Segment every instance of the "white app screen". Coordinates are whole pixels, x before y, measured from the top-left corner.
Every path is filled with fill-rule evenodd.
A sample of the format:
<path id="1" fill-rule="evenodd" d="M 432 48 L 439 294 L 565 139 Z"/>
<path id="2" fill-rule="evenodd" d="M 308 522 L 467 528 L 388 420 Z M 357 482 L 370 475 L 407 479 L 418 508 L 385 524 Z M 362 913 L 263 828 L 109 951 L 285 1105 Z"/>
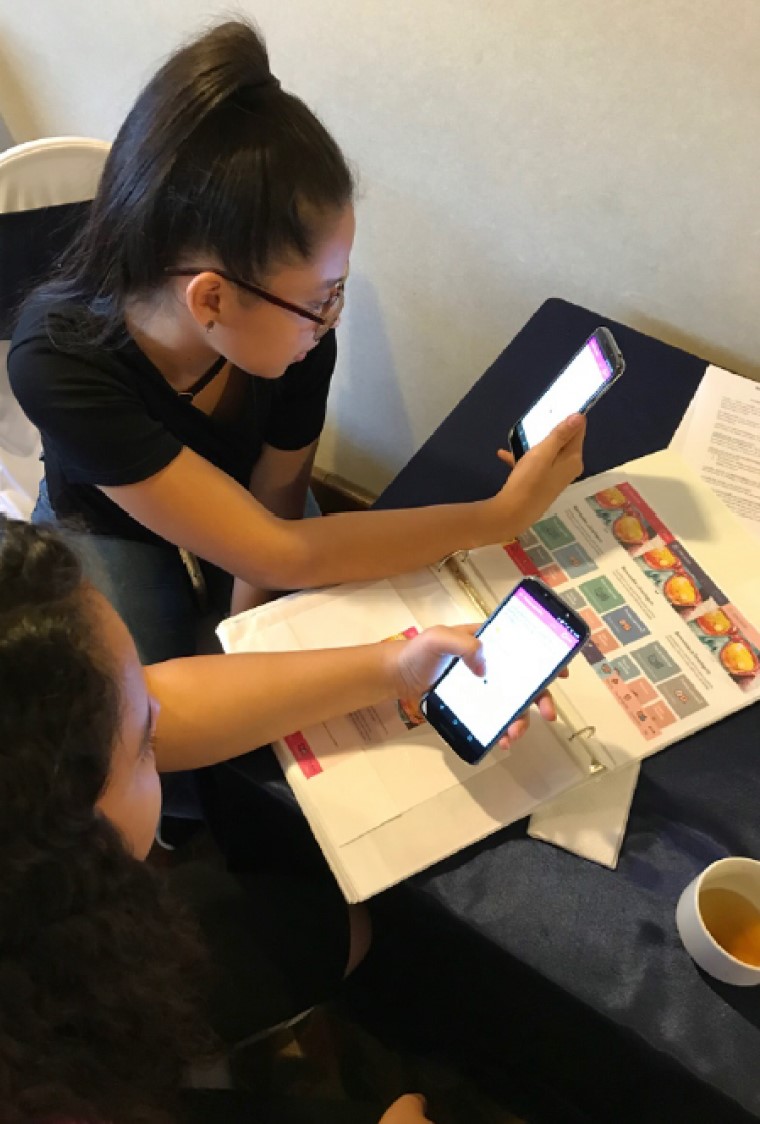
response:
<path id="1" fill-rule="evenodd" d="M 437 695 L 482 746 L 487 746 L 495 739 L 507 722 L 516 716 L 541 683 L 549 677 L 578 641 L 578 635 L 557 619 L 525 590 L 519 587 L 480 636 L 486 663 L 485 678 L 474 675 L 461 661 L 456 663 L 434 691 Z"/>
<path id="2" fill-rule="evenodd" d="M 583 408 L 604 383 L 612 377 L 612 371 L 597 341 L 592 338 L 549 388 L 542 398 L 529 410 L 522 420 L 522 429 L 525 447 L 531 448 L 545 438 L 560 421 Z"/>

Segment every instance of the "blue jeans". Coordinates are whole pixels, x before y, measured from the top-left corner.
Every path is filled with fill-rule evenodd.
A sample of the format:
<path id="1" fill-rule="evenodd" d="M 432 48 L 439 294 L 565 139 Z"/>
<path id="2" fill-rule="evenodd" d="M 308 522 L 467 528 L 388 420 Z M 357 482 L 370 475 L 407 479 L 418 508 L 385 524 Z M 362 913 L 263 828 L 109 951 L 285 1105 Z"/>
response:
<path id="1" fill-rule="evenodd" d="M 200 562 L 206 584 L 209 605 L 204 609 L 200 604 L 178 549 L 168 544 L 152 544 L 76 531 L 61 525 L 60 531 L 80 558 L 86 579 L 99 590 L 119 614 L 133 637 L 141 662 L 145 665 L 197 654 L 201 634 L 204 651 L 221 650 L 213 631 L 214 626 L 229 612 L 232 577 L 207 562 Z M 176 773 L 162 777 L 166 812 L 175 815 L 196 817 L 200 812 L 192 773 Z M 234 762 L 236 769 L 244 771 L 248 781 L 272 791 L 282 798 L 290 792 L 269 755 L 256 752 Z M 43 478 L 31 522 L 57 524 L 58 520 L 50 504 L 46 482 Z M 309 491 L 304 513 L 306 517 L 322 515 L 313 494 Z"/>
<path id="2" fill-rule="evenodd" d="M 60 530 L 81 560 L 86 578 L 102 593 L 123 619 L 133 637 L 142 663 L 149 664 L 196 653 L 198 632 L 204 615 L 178 550 L 170 545 L 144 543 L 120 538 L 78 532 L 63 526 Z M 232 580 L 216 568 L 204 565 L 204 573 L 212 596 L 213 608 L 220 620 L 228 609 Z M 50 505 L 46 483 L 43 479 L 32 519 L 33 523 L 47 522 L 56 524 L 58 520 Z"/>
<path id="3" fill-rule="evenodd" d="M 81 560 L 86 578 L 102 593 L 123 619 L 133 637 L 142 663 L 149 664 L 196 654 L 201 628 L 204 633 L 204 649 L 208 650 L 207 638 L 214 635 L 209 624 L 217 624 L 228 613 L 233 579 L 211 563 L 200 562 L 208 592 L 208 607 L 201 607 L 177 548 L 167 544 L 153 544 L 81 532 L 62 527 L 62 532 Z M 32 523 L 48 522 L 55 524 L 58 520 L 50 505 L 46 482 L 42 481 Z M 310 491 L 303 514 L 308 517 L 322 514 Z"/>

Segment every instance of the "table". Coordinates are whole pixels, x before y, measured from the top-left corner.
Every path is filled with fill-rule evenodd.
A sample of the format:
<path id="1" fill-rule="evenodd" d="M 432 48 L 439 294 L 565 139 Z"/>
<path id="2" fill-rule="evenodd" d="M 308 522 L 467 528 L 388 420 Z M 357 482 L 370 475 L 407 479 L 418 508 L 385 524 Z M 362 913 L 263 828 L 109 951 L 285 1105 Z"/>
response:
<path id="1" fill-rule="evenodd" d="M 681 889 L 709 862 L 732 853 L 760 858 L 760 744 L 757 708 L 750 708 L 644 762 L 618 869 L 613 872 L 527 837 L 520 822 L 378 898 L 375 905 L 379 946 L 375 963 L 354 986 L 354 1008 L 411 1044 L 444 1051 L 532 1114 L 531 1120 L 626 1122 L 702 1121 L 720 1124 L 760 1119 L 760 989 L 730 989 L 702 975 L 679 944 L 673 913 Z M 667 445 L 707 366 L 705 361 L 564 300 L 547 301 L 379 498 L 381 508 L 478 499 L 496 491 L 504 468 L 483 451 L 504 443 L 509 427 L 597 325 L 610 326 L 627 359 L 627 373 L 591 413 L 585 452 L 586 474 L 594 474 Z"/>

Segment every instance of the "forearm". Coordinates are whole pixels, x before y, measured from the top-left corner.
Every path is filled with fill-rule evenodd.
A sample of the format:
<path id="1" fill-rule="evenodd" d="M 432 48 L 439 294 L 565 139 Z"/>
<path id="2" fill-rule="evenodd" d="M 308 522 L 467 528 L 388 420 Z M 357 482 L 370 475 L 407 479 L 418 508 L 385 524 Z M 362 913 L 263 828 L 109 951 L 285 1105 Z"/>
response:
<path id="1" fill-rule="evenodd" d="M 471 503 L 392 511 L 347 513 L 316 520 L 290 520 L 274 515 L 235 481 L 186 448 L 165 469 L 135 486 L 103 487 L 102 491 L 148 529 L 208 560 L 251 585 L 273 590 L 303 588 L 384 577 L 420 568 L 454 551 L 510 540 L 542 515 L 562 490 L 582 471 L 583 418 L 575 414 L 518 462 L 504 487 L 492 498 Z"/>
<path id="2" fill-rule="evenodd" d="M 159 771 L 197 768 L 232 758 L 294 731 L 388 698 L 396 693 L 394 644 L 384 643 L 341 649 L 302 652 L 198 657 L 169 661 L 146 668 L 147 686 L 160 705 L 155 744 Z"/>
<path id="3" fill-rule="evenodd" d="M 308 589 L 351 581 L 369 581 L 419 569 L 455 551 L 475 549 L 500 540 L 506 542 L 525 528 L 494 517 L 489 499 L 470 504 L 456 504 L 386 511 L 357 511 L 315 519 L 302 519 L 289 525 L 282 523 L 279 530 L 284 548 L 270 575 L 280 572 L 279 589 Z M 269 600 L 267 574 L 257 585 L 237 578 L 233 594 L 232 613 L 238 613 Z"/>
<path id="4" fill-rule="evenodd" d="M 524 529 L 515 519 L 505 519 L 495 510 L 490 499 L 466 504 L 454 504 L 404 510 L 342 513 L 317 520 L 304 520 L 290 530 L 295 544 L 288 565 L 288 583 L 290 588 L 309 588 L 349 581 L 376 579 L 414 570 L 436 561 L 457 550 L 472 549 L 498 541 L 509 541 Z"/>
<path id="5" fill-rule="evenodd" d="M 254 468 L 249 486 L 250 494 L 272 514 L 283 520 L 294 520 L 303 518 L 316 447 L 316 442 L 307 449 L 288 454 L 267 447 Z M 276 590 L 235 577 L 231 596 L 230 613 L 234 615 L 267 602 L 277 595 Z"/>

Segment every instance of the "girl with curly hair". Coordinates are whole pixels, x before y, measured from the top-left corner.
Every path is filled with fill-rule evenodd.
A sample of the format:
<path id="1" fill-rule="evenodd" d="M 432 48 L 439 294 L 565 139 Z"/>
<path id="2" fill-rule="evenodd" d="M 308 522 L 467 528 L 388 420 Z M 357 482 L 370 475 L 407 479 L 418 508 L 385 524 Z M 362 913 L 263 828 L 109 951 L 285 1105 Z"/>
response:
<path id="1" fill-rule="evenodd" d="M 233 1041 L 289 1018 L 328 995 L 356 959 L 345 905 L 331 878 L 302 878 L 262 865 L 248 872 L 178 866 L 174 891 L 146 863 L 160 809 L 159 771 L 213 765 L 292 730 L 386 698 L 418 696 L 452 654 L 462 655 L 474 672 L 483 673 L 479 643 L 468 629 L 432 629 L 411 640 L 324 652 L 195 657 L 143 668 L 127 629 L 103 596 L 83 581 L 79 560 L 58 534 L 46 528 L 7 522 L 0 533 L 0 1124 L 161 1124 L 183 1118 L 179 1093 L 188 1068 L 212 1057 L 221 1039 Z M 385 1124 L 411 1124 L 425 1119 L 420 1101 L 405 1099 L 390 1110 Z M 240 1120 L 286 1120 L 260 1111 Z M 541 702 L 544 717 L 554 717 L 549 697 Z M 526 727 L 524 718 L 509 732 L 515 737 Z M 231 1109 L 220 1118 L 232 1124 Z M 300 955 L 306 938 L 310 955 Z"/>

